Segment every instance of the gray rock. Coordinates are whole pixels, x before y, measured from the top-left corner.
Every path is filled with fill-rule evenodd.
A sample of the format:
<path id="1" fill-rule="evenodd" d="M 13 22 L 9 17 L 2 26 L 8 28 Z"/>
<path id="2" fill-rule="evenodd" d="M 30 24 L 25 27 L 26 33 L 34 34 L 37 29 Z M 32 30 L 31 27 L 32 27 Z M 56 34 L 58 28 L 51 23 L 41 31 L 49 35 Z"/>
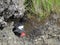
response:
<path id="1" fill-rule="evenodd" d="M 1 23 L 5 23 L 7 26 L 8 21 L 7 23 L 7 20 L 11 20 L 8 18 L 12 17 L 13 16 L 13 18 L 10 19 L 12 19 L 12 21 L 14 17 L 15 18 L 18 18 L 16 19 L 23 17 L 25 11 L 24 4 L 24 0 L 0 0 L 0 18 L 1 16 L 0 20 L 0 25 L 3 25 Z M 3 16 L 3 20 L 2 18 Z M 19 3 L 20 3 L 20 4 L 19 5 Z"/>

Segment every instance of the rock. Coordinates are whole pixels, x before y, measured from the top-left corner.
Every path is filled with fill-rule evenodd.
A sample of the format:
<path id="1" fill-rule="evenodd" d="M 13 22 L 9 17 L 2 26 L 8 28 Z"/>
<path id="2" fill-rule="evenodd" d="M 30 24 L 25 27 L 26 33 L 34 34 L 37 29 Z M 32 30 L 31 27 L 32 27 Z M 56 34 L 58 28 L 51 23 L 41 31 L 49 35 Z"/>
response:
<path id="1" fill-rule="evenodd" d="M 0 0 L 0 23 L 1 21 L 0 25 L 2 25 L 2 23 L 6 25 L 3 25 L 3 27 L 8 25 L 6 24 L 10 24 L 7 22 L 10 20 L 17 19 L 23 17 L 25 10 L 24 4 L 24 0 L 7 0 L 3 1 L 5 0 Z M 20 2 L 21 4 L 19 4 Z M 10 22 L 12 22 L 11 20 Z M 22 2 L 23 3 L 21 3 L 21 2 Z M 11 17 L 12 17 L 12 18 L 11 19 Z"/>

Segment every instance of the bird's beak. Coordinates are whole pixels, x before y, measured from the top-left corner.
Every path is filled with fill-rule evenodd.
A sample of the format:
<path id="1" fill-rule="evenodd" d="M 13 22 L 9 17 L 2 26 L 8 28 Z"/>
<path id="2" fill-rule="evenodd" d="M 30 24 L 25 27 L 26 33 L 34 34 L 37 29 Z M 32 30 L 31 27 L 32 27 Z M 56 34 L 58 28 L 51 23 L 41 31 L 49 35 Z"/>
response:
<path id="1" fill-rule="evenodd" d="M 23 37 L 27 35 L 25 34 L 27 33 L 23 32 L 21 33 L 21 37 Z"/>

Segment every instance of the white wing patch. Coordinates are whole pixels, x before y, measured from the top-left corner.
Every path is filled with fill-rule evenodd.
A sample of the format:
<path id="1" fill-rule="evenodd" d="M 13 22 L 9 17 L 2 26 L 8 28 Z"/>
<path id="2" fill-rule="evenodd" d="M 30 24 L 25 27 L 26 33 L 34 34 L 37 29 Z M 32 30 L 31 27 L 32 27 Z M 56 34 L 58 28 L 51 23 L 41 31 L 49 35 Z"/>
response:
<path id="1" fill-rule="evenodd" d="M 22 29 L 25 27 L 22 25 L 17 28 Z"/>

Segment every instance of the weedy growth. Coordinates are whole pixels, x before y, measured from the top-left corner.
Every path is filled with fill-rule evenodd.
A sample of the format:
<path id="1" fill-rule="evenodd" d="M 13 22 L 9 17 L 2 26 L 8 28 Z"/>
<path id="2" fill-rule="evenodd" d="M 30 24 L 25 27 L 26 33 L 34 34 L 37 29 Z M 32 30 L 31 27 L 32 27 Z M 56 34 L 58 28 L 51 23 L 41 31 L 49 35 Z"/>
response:
<path id="1" fill-rule="evenodd" d="M 44 19 L 51 14 L 51 12 L 55 13 L 54 12 L 58 14 L 60 13 L 59 9 L 60 11 L 60 0 L 25 0 L 25 4 L 27 13 L 27 15 L 31 14 L 29 15 L 33 15 L 36 17 L 37 16 L 38 19 Z M 33 14 L 37 14 L 35 15 Z"/>

